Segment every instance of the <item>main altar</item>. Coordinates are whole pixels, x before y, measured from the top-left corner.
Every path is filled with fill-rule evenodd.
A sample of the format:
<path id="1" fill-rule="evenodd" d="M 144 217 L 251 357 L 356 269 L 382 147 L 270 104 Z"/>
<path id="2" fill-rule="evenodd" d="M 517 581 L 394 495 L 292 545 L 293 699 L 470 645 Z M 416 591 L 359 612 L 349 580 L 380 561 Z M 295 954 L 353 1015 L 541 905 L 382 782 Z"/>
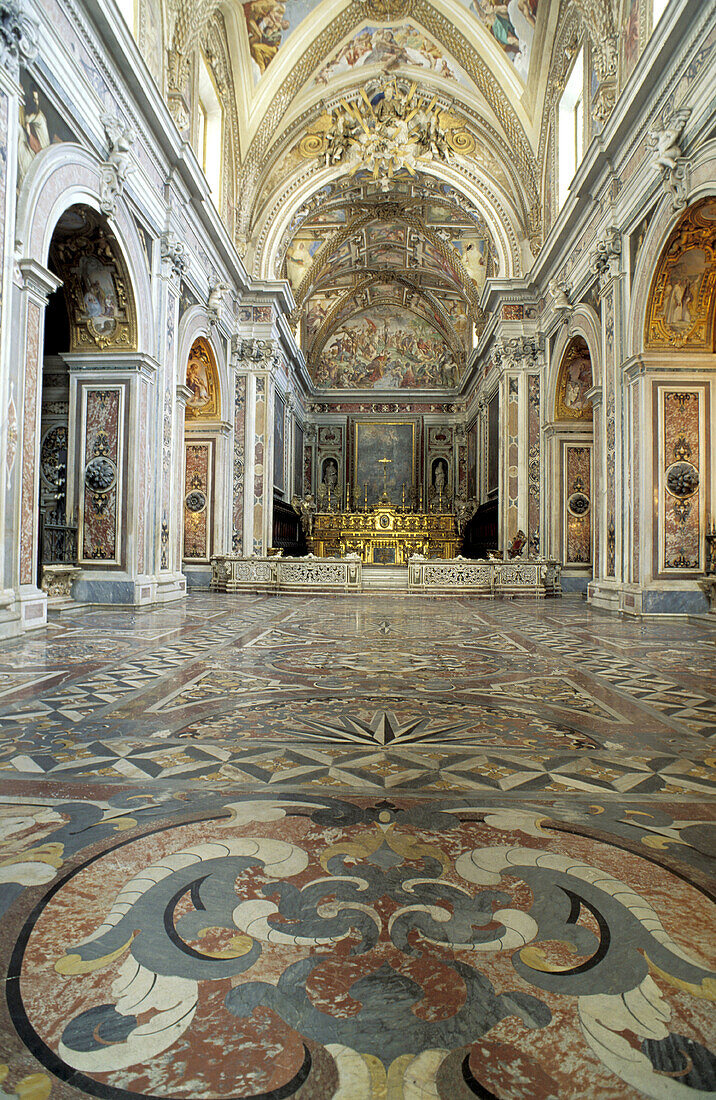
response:
<path id="1" fill-rule="evenodd" d="M 407 566 L 409 559 L 415 555 L 436 559 L 449 560 L 457 554 L 460 542 L 456 517 L 452 512 L 413 512 L 382 500 L 377 505 L 363 511 L 317 511 L 313 516 L 306 538 L 310 551 L 317 557 L 343 557 L 356 553 L 364 564 Z"/>

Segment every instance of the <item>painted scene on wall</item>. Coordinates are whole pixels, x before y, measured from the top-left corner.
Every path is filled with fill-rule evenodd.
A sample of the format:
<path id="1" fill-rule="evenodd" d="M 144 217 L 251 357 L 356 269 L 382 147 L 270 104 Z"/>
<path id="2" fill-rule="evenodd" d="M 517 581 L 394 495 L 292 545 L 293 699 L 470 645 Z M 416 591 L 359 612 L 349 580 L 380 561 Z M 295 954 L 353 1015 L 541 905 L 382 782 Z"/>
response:
<path id="1" fill-rule="evenodd" d="M 404 486 L 407 498 L 414 485 L 414 457 L 415 427 L 413 423 L 377 422 L 356 422 L 355 431 L 354 491 L 356 501 L 363 502 L 367 493 L 368 506 L 375 504 L 380 499 L 385 484 L 391 503 L 400 504 Z"/>
<path id="2" fill-rule="evenodd" d="M 592 420 L 592 405 L 586 396 L 593 385 L 590 353 L 586 342 L 581 338 L 575 338 L 568 346 L 564 354 L 557 385 L 555 417 L 560 420 Z"/>
<path id="3" fill-rule="evenodd" d="M 459 378 L 459 370 L 450 348 L 434 327 L 423 318 L 408 311 L 399 311 L 394 306 L 380 305 L 357 314 L 338 329 L 323 348 L 314 374 L 317 384 L 330 387 L 377 388 L 404 388 L 454 386 Z"/>
<path id="4" fill-rule="evenodd" d="M 713 350 L 714 302 L 716 295 L 716 199 L 708 198 L 690 208 L 683 216 L 674 230 L 660 260 L 650 296 L 647 314 L 646 337 L 647 347 L 686 348 L 708 351 Z"/>
<path id="5" fill-rule="evenodd" d="M 20 79 L 22 93 L 19 103 L 18 156 L 18 185 L 21 183 L 36 155 L 51 145 L 76 140 L 74 135 L 33 79 L 25 70 L 21 70 Z"/>
<path id="6" fill-rule="evenodd" d="M 210 346 L 203 338 L 198 338 L 191 347 L 186 374 L 186 384 L 191 393 L 187 401 L 186 410 L 187 418 L 216 418 L 219 414 L 219 395 L 217 374 Z"/>

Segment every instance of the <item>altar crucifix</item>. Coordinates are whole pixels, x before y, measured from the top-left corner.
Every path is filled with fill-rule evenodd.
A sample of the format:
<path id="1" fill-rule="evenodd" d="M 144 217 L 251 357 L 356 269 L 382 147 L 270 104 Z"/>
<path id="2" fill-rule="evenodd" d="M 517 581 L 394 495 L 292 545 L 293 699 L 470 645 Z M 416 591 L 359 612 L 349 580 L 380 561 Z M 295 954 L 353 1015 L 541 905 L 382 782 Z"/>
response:
<path id="1" fill-rule="evenodd" d="M 387 499 L 387 465 L 392 463 L 392 459 L 385 457 L 377 461 L 382 465 L 383 469 L 383 499 Z"/>

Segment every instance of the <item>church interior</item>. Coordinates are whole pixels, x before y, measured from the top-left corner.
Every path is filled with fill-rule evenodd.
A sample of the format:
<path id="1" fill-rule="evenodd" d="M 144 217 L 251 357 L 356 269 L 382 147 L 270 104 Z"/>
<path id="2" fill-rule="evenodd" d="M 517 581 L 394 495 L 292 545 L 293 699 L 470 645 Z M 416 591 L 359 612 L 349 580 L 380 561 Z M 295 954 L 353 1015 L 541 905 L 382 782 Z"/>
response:
<path id="1" fill-rule="evenodd" d="M 697 0 L 0 0 L 0 971 L 0 1099 L 50 1100 L 673 1100 L 716 1096 L 716 824 L 716 3 Z"/>

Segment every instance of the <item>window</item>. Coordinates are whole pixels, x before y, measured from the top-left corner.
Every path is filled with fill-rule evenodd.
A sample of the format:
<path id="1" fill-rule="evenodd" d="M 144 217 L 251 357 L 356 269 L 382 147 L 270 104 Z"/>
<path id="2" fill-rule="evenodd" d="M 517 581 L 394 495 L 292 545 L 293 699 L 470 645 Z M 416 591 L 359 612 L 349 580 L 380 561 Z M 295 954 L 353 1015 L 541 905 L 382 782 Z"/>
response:
<path id="1" fill-rule="evenodd" d="M 221 181 L 221 168 L 223 144 L 223 112 L 217 91 L 210 71 L 203 57 L 199 60 L 198 73 L 197 143 L 196 148 L 198 158 L 210 187 L 215 204 L 219 204 Z"/>
<path id="2" fill-rule="evenodd" d="M 131 33 L 134 35 L 135 31 L 135 0 L 118 0 L 118 7 Z"/>
<path id="3" fill-rule="evenodd" d="M 653 0 L 652 13 L 652 28 L 655 28 L 661 17 L 668 6 L 669 0 Z"/>
<path id="4" fill-rule="evenodd" d="M 570 184 L 581 161 L 584 149 L 584 50 L 580 50 L 559 102 L 558 113 L 558 196 L 560 209 L 566 200 Z"/>

